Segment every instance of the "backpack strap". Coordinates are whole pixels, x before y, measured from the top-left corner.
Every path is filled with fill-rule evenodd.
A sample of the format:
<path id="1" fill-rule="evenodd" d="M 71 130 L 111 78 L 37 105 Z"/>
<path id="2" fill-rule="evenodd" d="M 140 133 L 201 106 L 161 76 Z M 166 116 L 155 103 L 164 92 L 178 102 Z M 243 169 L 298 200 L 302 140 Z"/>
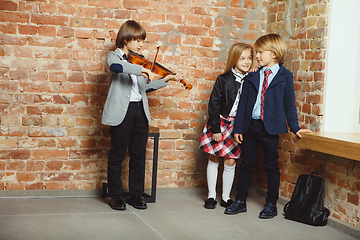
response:
<path id="1" fill-rule="evenodd" d="M 288 201 L 284 207 L 283 212 L 286 213 L 291 202 L 290 200 L 289 203 Z"/>

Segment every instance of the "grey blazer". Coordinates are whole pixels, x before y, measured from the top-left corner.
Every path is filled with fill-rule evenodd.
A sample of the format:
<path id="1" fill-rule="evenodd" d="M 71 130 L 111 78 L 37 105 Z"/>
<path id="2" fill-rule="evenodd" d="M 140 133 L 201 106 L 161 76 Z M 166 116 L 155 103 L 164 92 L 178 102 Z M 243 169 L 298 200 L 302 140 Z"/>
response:
<path id="1" fill-rule="evenodd" d="M 137 76 L 140 91 L 142 98 L 143 107 L 149 124 L 151 123 L 147 97 L 145 92 L 150 89 L 154 89 L 155 90 L 164 87 L 169 84 L 164 82 L 164 77 L 147 83 L 147 78 L 141 76 L 142 66 L 133 64 L 128 62 L 124 60 L 119 49 L 115 50 L 107 54 L 108 71 L 110 79 L 110 85 L 109 90 L 103 111 L 101 123 L 105 125 L 114 126 L 121 124 L 124 119 L 127 112 L 128 107 L 130 100 L 130 96 L 132 88 L 132 80 L 129 74 L 133 74 Z M 123 68 L 123 73 L 111 73 L 109 67 L 113 64 L 120 64 Z"/>

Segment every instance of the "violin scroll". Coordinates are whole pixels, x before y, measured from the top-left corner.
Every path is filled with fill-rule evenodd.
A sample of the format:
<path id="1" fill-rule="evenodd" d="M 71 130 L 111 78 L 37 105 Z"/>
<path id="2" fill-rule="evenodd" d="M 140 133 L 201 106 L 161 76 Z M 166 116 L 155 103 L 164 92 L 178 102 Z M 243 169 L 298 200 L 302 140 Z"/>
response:
<path id="1" fill-rule="evenodd" d="M 180 84 L 181 82 L 185 88 L 185 89 L 190 90 L 192 89 L 192 85 L 191 84 L 187 84 L 184 80 L 180 80 Z"/>

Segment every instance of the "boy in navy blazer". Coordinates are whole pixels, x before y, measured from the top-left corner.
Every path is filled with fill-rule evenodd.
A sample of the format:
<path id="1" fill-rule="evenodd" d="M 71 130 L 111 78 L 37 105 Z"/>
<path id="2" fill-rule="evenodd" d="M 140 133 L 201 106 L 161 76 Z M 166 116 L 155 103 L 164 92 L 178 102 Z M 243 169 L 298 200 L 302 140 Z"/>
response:
<path id="1" fill-rule="evenodd" d="M 264 166 L 268 179 L 268 187 L 265 208 L 259 213 L 259 218 L 268 219 L 275 217 L 277 213 L 276 203 L 279 195 L 280 175 L 278 164 L 279 155 L 277 150 L 278 146 L 279 134 L 288 132 L 287 122 L 292 132 L 301 138 L 301 133 L 312 131 L 300 128 L 298 124 L 297 110 L 295 104 L 295 94 L 292 73 L 282 65 L 284 61 L 286 52 L 286 45 L 282 37 L 277 34 L 269 34 L 261 37 L 255 42 L 256 58 L 259 64 L 260 68 L 257 72 L 250 74 L 245 83 L 239 106 L 237 112 L 233 133 L 236 141 L 242 145 L 242 157 L 238 179 L 237 194 L 234 203 L 225 210 L 225 214 L 235 214 L 247 211 L 246 202 L 251 181 L 252 173 L 256 163 L 256 154 L 259 144 L 262 146 L 264 154 Z"/>

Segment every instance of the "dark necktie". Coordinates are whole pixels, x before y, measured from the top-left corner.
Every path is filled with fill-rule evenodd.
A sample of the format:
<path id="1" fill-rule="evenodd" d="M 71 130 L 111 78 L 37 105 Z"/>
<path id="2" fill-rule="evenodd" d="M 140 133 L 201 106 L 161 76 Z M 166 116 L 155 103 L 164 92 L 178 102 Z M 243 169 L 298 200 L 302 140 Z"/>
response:
<path id="1" fill-rule="evenodd" d="M 123 54 L 123 58 L 124 60 L 128 60 L 127 55 L 125 54 Z"/>
<path id="2" fill-rule="evenodd" d="M 263 122 L 264 120 L 264 105 L 265 93 L 267 89 L 268 85 L 268 76 L 270 75 L 271 71 L 270 69 L 264 71 L 264 75 L 265 75 L 262 87 L 261 98 L 261 113 L 260 117 Z"/>

